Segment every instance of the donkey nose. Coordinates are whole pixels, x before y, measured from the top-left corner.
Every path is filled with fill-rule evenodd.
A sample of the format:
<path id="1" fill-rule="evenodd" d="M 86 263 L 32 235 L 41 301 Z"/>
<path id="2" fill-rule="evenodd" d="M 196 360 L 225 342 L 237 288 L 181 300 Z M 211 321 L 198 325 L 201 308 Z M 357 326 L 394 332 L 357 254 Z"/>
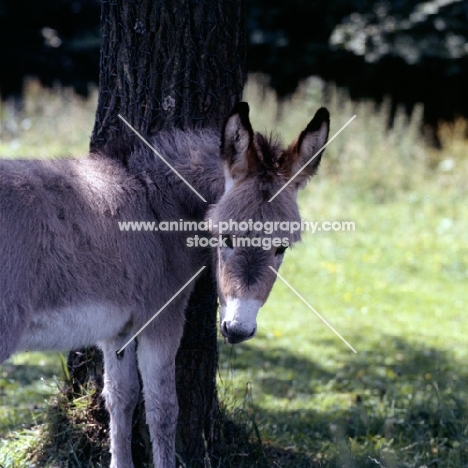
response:
<path id="1" fill-rule="evenodd" d="M 224 320 L 221 326 L 221 330 L 223 335 L 227 340 L 228 344 L 237 344 L 247 340 L 253 338 L 256 333 L 256 327 L 254 324 L 253 326 L 245 325 L 236 321 L 230 321 Z"/>

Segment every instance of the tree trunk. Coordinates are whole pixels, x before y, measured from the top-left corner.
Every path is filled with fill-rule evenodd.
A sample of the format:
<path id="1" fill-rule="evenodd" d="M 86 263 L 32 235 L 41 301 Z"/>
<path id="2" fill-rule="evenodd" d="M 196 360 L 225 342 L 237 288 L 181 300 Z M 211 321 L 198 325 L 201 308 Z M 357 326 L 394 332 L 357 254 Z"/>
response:
<path id="1" fill-rule="evenodd" d="M 240 99 L 244 80 L 244 29 L 242 13 L 242 0 L 112 0 L 103 0 L 101 17 L 102 37 L 99 102 L 90 146 L 93 151 L 122 139 L 135 138 L 118 117 L 118 113 L 143 135 L 149 135 L 162 129 L 181 128 L 219 127 L 234 104 Z M 177 358 L 177 390 L 180 409 L 177 439 L 177 452 L 188 466 L 200 466 L 216 437 L 213 421 L 218 409 L 216 387 L 217 346 L 216 341 L 216 294 L 212 273 L 208 272 L 196 285 L 186 312 L 186 326 Z M 136 428 L 140 431 L 146 426 L 137 420 Z M 69 360 L 77 368 L 76 356 L 70 356 Z M 144 417 L 140 406 L 137 414 Z M 143 433 L 139 440 L 148 440 Z M 144 460 L 134 460 L 140 466 Z M 82 374 L 78 380 L 85 382 Z"/>
<path id="2" fill-rule="evenodd" d="M 96 149 L 129 133 L 118 118 L 119 113 L 128 120 L 139 132 L 150 134 L 162 129 L 175 127 L 184 129 L 212 126 L 219 127 L 234 103 L 240 99 L 244 80 L 244 32 L 241 0 L 132 0 L 103 1 L 101 22 L 102 26 L 102 38 L 99 103 L 96 116 L 96 122 L 91 140 L 91 148 Z"/>

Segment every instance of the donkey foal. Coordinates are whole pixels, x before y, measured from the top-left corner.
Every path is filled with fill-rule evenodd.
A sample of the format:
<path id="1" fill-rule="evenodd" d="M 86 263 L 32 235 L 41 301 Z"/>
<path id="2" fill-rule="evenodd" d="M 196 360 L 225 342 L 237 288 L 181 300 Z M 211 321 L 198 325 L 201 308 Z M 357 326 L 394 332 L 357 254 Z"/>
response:
<path id="1" fill-rule="evenodd" d="M 132 468 L 131 445 L 131 420 L 140 390 L 137 366 L 140 371 L 153 450 L 154 466 L 161 468 L 175 468 L 175 435 L 178 410 L 175 387 L 175 357 L 183 331 L 185 309 L 193 285 L 186 287 L 156 319 L 151 322 L 119 357 L 116 353 L 175 293 L 204 263 L 203 251 L 189 246 L 188 237 L 195 233 L 155 231 L 132 231 L 119 228 L 119 222 L 134 221 L 151 222 L 212 219 L 213 235 L 223 234 L 224 242 L 211 251 L 221 306 L 220 314 L 221 332 L 229 343 L 238 343 L 255 336 L 257 312 L 266 300 L 276 278 L 269 266 L 277 270 L 282 262 L 285 246 L 298 241 L 301 234 L 276 231 L 268 234 L 240 228 L 218 233 L 220 222 L 267 221 L 300 222 L 296 198 L 297 192 L 315 172 L 321 159 L 318 155 L 272 202 L 268 202 L 325 143 L 328 137 L 329 113 L 321 108 L 296 141 L 284 150 L 278 142 L 253 132 L 248 115 L 248 104 L 238 103 L 227 118 L 221 133 L 211 130 L 162 132 L 153 137 L 152 144 L 209 203 L 204 202 L 145 146 L 140 144 L 90 155 L 86 158 L 49 161 L 28 160 L 0 161 L 0 363 L 19 350 L 64 350 L 97 344 L 103 349 L 105 363 L 104 394 L 110 415 L 111 468 Z M 237 246 L 233 241 L 239 237 L 260 241 L 262 247 Z M 281 246 L 275 246 L 276 236 L 284 240 Z"/>

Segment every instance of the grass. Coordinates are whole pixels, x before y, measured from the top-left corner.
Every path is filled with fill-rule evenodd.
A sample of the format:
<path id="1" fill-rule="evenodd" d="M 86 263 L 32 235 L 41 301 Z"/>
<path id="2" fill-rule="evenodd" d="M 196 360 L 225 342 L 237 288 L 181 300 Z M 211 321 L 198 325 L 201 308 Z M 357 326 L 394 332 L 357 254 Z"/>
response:
<path id="1" fill-rule="evenodd" d="M 467 444 L 468 430 L 467 396 L 464 390 L 468 382 L 466 320 L 463 312 L 466 301 L 466 241 L 458 246 L 451 244 L 446 256 L 442 254 L 450 239 L 430 242 L 426 238 L 432 227 L 423 217 L 416 227 L 420 235 L 401 237 L 408 208 L 396 203 L 357 212 L 346 210 L 347 216 L 359 215 L 356 233 L 339 233 L 319 235 L 293 250 L 281 273 L 335 326 L 359 352 L 355 355 L 298 300 L 284 284 L 277 282 L 272 296 L 259 317 L 259 335 L 256 340 L 224 352 L 221 361 L 227 395 L 239 394 L 232 407 L 238 406 L 248 383 L 252 396 L 252 407 L 263 438 L 271 445 L 290 448 L 309 457 L 309 464 L 316 458 L 325 466 L 374 466 L 369 457 L 380 460 L 383 466 L 417 467 L 437 461 L 438 466 L 465 466 L 468 462 Z M 390 455 L 396 460 L 391 463 L 387 459 Z"/>
<path id="2" fill-rule="evenodd" d="M 26 91 L 21 110 L 13 101 L 0 103 L 0 153 L 3 158 L 16 158 L 21 157 L 38 158 L 85 155 L 88 151 L 89 141 L 94 121 L 94 115 L 97 103 L 97 91 L 92 89 L 90 98 L 85 99 L 75 94 L 72 89 L 57 87 L 51 90 L 42 88 L 38 81 L 31 80 L 26 83 Z"/>
<path id="3" fill-rule="evenodd" d="M 276 128 L 288 142 L 298 136 L 317 107 L 326 103 L 332 115 L 332 135 L 355 113 L 358 117 L 327 149 L 318 175 L 299 198 L 303 218 L 312 221 L 354 220 L 356 228 L 354 232 L 323 232 L 304 234 L 303 242 L 288 251 L 281 273 L 358 351 L 355 355 L 279 279 L 258 320 L 259 335 L 253 340 L 235 347 L 221 344 L 219 390 L 224 408 L 234 421 L 242 421 L 254 445 L 236 447 L 235 429 L 231 453 L 220 466 L 322 467 L 459 468 L 468 466 L 468 319 L 466 314 L 468 269 L 468 157 L 467 124 L 461 120 L 440 126 L 440 136 L 445 148 L 440 152 L 427 148 L 420 134 L 422 109 L 416 108 L 410 119 L 397 110 L 393 131 L 388 131 L 389 103 L 353 102 L 341 91 L 311 78 L 291 99 L 280 103 L 259 76 L 246 86 L 246 99 L 250 102 L 254 129 Z M 0 411 L 0 466 L 30 467 L 35 453 L 44 448 L 46 398 L 56 391 L 61 365 L 57 355 L 32 354 L 18 356 L 2 366 L 3 406 Z M 0 121 L 14 127 L 0 145 L 0 151 L 9 158 L 24 155 L 85 153 L 96 101 L 83 101 L 62 90 L 62 97 L 40 90 L 32 83 L 24 111 L 14 114 L 7 103 L 2 108 Z M 77 132 L 58 132 L 55 123 L 70 121 Z M 54 120 L 49 131 L 39 112 L 47 112 Z M 20 130 L 23 119 L 30 119 L 30 129 Z M 52 457 L 39 466 L 58 466 Z M 58 142 L 47 150 L 47 140 Z"/>

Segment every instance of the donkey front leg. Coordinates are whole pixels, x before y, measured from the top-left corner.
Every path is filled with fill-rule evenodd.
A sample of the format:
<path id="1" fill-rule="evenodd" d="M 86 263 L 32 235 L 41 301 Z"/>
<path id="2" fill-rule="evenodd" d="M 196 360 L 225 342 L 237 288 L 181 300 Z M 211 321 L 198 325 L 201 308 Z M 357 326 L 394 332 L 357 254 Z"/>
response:
<path id="1" fill-rule="evenodd" d="M 131 451 L 132 417 L 139 397 L 140 387 L 137 369 L 136 348 L 136 341 L 131 342 L 119 356 L 116 352 L 125 342 L 121 339 L 113 339 L 101 344 L 104 355 L 104 386 L 103 393 L 110 416 L 110 435 L 111 461 L 111 468 L 134 468 Z"/>
<path id="2" fill-rule="evenodd" d="M 175 380 L 175 358 L 179 340 L 172 338 L 161 339 L 161 337 L 155 338 L 143 334 L 139 337 L 138 354 L 138 362 L 143 385 L 143 390 L 146 412 L 146 421 L 149 427 L 153 451 L 153 462 L 155 468 L 175 468 L 175 440 L 178 410 Z"/>

